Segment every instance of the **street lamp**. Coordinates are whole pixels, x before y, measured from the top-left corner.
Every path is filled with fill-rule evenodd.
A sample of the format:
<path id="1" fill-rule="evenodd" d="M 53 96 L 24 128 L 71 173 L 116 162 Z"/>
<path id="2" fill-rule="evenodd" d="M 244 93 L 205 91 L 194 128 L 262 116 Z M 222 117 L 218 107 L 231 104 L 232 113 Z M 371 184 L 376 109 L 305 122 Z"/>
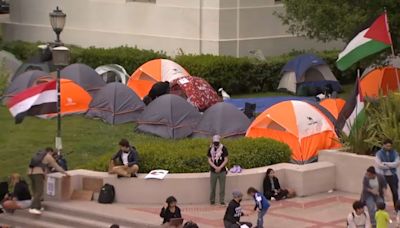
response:
<path id="1" fill-rule="evenodd" d="M 68 65 L 70 60 L 70 51 L 67 47 L 61 46 L 57 47 L 56 47 L 52 49 L 53 63 L 57 69 L 57 135 L 55 141 L 55 146 L 59 153 L 60 152 L 62 148 L 61 131 L 61 94 L 60 85 L 61 73 L 60 75 L 61 68 Z"/>
<path id="2" fill-rule="evenodd" d="M 60 10 L 58 6 L 57 6 L 55 10 L 49 14 L 50 19 L 50 23 L 52 27 L 53 30 L 56 34 L 55 46 L 59 46 L 61 44 L 60 35 L 65 25 L 66 21 L 66 14 L 61 11 L 63 10 Z"/>

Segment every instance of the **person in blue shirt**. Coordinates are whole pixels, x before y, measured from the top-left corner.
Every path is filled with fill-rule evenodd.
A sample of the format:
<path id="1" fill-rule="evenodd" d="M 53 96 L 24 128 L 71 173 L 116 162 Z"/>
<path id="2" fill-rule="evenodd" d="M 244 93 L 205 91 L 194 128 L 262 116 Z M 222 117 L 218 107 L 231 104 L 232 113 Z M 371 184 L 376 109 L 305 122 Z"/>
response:
<path id="1" fill-rule="evenodd" d="M 256 190 L 254 187 L 250 187 L 247 191 L 247 193 L 250 197 L 251 195 L 255 201 L 255 206 L 254 210 L 258 210 L 257 224 L 257 228 L 263 228 L 264 221 L 264 217 L 267 212 L 270 205 L 268 201 L 264 195 Z"/>

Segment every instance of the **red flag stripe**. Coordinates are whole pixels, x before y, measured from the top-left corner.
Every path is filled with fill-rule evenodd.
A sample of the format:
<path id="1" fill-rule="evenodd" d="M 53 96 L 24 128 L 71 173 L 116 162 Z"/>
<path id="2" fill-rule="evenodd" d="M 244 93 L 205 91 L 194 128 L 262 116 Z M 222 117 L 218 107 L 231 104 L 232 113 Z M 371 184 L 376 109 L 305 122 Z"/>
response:
<path id="1" fill-rule="evenodd" d="M 392 41 L 390 35 L 387 21 L 387 17 L 386 13 L 384 13 L 377 18 L 369 28 L 367 32 L 364 36 L 364 37 L 372 39 L 377 41 L 382 42 L 388 45 L 392 45 Z"/>
<path id="2" fill-rule="evenodd" d="M 42 92 L 49 90 L 55 90 L 56 88 L 56 80 L 54 80 L 47 83 L 43 83 L 33 87 L 27 89 L 17 94 L 9 100 L 7 104 L 8 108 L 10 108 L 22 101 L 28 98 L 36 95 Z"/>

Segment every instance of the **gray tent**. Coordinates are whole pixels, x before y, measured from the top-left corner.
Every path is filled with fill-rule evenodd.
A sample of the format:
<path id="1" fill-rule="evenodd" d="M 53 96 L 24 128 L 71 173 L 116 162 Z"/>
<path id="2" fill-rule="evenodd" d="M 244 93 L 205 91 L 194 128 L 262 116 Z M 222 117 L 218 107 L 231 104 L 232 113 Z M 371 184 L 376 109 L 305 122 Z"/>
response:
<path id="1" fill-rule="evenodd" d="M 9 81 L 11 80 L 11 76 L 15 74 L 15 73 L 22 64 L 22 62 L 15 57 L 12 53 L 3 50 L 1 51 L 0 52 L 0 63 L 3 65 L 4 69 L 7 73 L 9 77 Z"/>
<path id="2" fill-rule="evenodd" d="M 211 137 L 217 134 L 225 138 L 229 137 L 244 136 L 250 124 L 250 121 L 244 113 L 237 109 L 234 105 L 224 102 L 220 102 L 215 104 L 206 110 L 203 114 L 201 120 L 194 130 L 193 137 Z"/>
<path id="3" fill-rule="evenodd" d="M 130 88 L 118 82 L 108 84 L 99 90 L 94 98 L 89 105 L 89 109 L 86 115 L 88 117 L 98 117 L 102 119 L 106 122 L 112 124 L 119 124 L 136 121 L 145 107 L 144 103 L 140 99 Z"/>
<path id="4" fill-rule="evenodd" d="M 110 64 L 108 65 L 103 65 L 96 68 L 95 70 L 103 79 L 106 83 L 115 82 L 120 82 L 124 84 L 127 84 L 127 80 L 128 82 L 130 76 L 127 73 L 125 69 L 121 66 L 117 64 Z"/>
<path id="5" fill-rule="evenodd" d="M 30 70 L 32 71 L 27 71 L 23 73 L 14 79 L 7 88 L 5 92 L 5 98 L 8 98 L 21 91 L 30 87 L 41 77 L 47 76 L 50 74 L 48 73 L 43 71 L 35 70 Z"/>
<path id="6" fill-rule="evenodd" d="M 199 121 L 201 116 L 197 109 L 180 96 L 170 94 L 166 94 L 157 98 L 146 107 L 139 118 L 137 130 L 143 132 L 153 134 L 165 138 L 179 139 L 184 138 L 192 134 L 194 128 Z"/>
<path id="7" fill-rule="evenodd" d="M 67 79 L 71 80 L 78 84 L 79 85 L 87 91 L 94 97 L 96 92 L 104 86 L 106 85 L 106 84 L 96 71 L 94 70 L 90 67 L 84 64 L 82 64 L 76 63 L 78 64 L 73 64 L 66 67 L 61 71 L 61 77 Z"/>

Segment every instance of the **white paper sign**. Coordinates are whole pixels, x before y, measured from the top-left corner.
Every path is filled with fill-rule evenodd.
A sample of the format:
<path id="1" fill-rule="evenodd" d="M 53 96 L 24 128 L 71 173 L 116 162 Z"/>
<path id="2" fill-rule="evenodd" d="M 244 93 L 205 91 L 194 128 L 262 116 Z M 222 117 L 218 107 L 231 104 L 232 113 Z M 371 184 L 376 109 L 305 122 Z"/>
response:
<path id="1" fill-rule="evenodd" d="M 54 177 L 48 177 L 47 180 L 47 195 L 51 196 L 55 196 L 55 185 L 56 181 Z"/>
<path id="2" fill-rule="evenodd" d="M 158 169 L 160 170 L 153 170 L 149 172 L 150 173 L 145 176 L 145 179 L 160 179 L 160 180 L 164 179 L 166 175 L 167 175 L 169 171 L 167 170 L 162 170 Z"/>
<path id="3" fill-rule="evenodd" d="M 183 79 L 179 79 L 179 83 L 183 85 L 184 84 L 189 83 L 189 80 L 186 78 L 181 78 Z"/>

